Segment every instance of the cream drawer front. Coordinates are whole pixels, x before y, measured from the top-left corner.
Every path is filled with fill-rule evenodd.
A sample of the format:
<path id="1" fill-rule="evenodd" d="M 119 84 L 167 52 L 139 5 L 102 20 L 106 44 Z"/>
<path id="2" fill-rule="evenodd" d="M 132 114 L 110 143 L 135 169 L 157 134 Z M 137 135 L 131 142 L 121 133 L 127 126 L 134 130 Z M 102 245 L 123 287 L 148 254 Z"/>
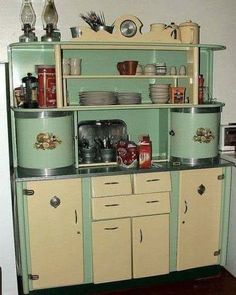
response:
<path id="1" fill-rule="evenodd" d="M 114 218 L 127 217 L 156 214 L 169 213 L 170 211 L 170 205 L 169 192 L 163 193 L 147 194 L 139 195 L 119 196 L 115 197 L 95 198 L 92 199 L 92 215 L 94 220 L 98 220 Z"/>
<path id="2" fill-rule="evenodd" d="M 171 191 L 171 186 L 170 173 L 168 172 L 160 172 L 156 173 L 145 173 L 135 174 L 134 177 L 134 194 L 150 193 L 166 191 Z"/>
<path id="3" fill-rule="evenodd" d="M 94 197 L 110 196 L 123 195 L 127 195 L 132 193 L 132 190 L 131 179 L 130 175 L 119 175 L 115 176 L 95 177 L 91 177 L 92 195 Z"/>

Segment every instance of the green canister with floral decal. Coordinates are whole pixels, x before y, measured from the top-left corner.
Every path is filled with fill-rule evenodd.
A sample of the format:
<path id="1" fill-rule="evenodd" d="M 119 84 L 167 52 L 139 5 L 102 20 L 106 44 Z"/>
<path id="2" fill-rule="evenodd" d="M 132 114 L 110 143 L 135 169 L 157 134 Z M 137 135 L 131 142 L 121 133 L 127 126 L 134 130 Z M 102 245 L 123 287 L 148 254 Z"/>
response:
<path id="1" fill-rule="evenodd" d="M 209 162 L 215 162 L 218 158 L 219 129 L 220 125 L 220 118 L 222 107 L 222 105 L 211 105 L 207 106 L 202 106 L 179 108 L 175 108 L 171 109 L 171 127 L 169 132 L 170 136 L 170 159 L 172 162 L 191 165 L 202 164 Z"/>
<path id="2" fill-rule="evenodd" d="M 17 152 L 17 161 L 19 169 L 28 174 L 33 175 L 52 175 L 60 173 L 73 167 L 75 162 L 74 143 L 74 135 L 73 112 L 65 111 L 41 111 L 37 110 L 33 111 L 23 111 L 15 112 L 16 122 Z"/>

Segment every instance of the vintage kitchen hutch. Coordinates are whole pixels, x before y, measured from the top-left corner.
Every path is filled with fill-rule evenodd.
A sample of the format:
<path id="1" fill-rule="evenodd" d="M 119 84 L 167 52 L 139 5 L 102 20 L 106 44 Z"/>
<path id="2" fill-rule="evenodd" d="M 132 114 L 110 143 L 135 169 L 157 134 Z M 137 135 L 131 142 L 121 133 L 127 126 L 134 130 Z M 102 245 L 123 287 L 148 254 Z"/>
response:
<path id="1" fill-rule="evenodd" d="M 198 105 L 198 73 L 203 74 L 210 94 L 212 93 L 213 73 L 213 51 L 225 49 L 221 45 L 211 45 L 169 44 L 153 42 L 117 42 L 79 41 L 48 43 L 38 42 L 25 44 L 21 43 L 9 45 L 11 101 L 12 152 L 13 156 L 16 215 L 16 219 L 19 271 L 22 276 L 24 293 L 38 289 L 92 283 L 108 282 L 166 274 L 171 272 L 211 265 L 224 264 L 226 255 L 227 225 L 229 200 L 230 167 L 220 160 L 200 162 L 193 165 L 174 165 L 168 161 L 174 152 L 170 133 L 172 109 L 208 110 L 210 119 L 212 112 L 220 113 L 222 104 L 214 102 Z M 152 140 L 154 159 L 163 161 L 154 163 L 152 168 L 144 170 L 136 169 L 122 169 L 115 165 L 104 165 L 91 166 L 81 165 L 78 153 L 78 123 L 87 120 L 108 120 L 119 119 L 125 122 L 131 139 L 137 141 L 139 134 L 149 134 Z M 21 78 L 29 72 L 35 74 L 35 65 L 56 65 L 57 109 L 24 109 L 16 107 L 13 90 L 21 84 Z M 85 90 L 136 91 L 142 93 L 142 104 L 132 105 L 121 105 L 79 106 L 78 92 Z M 142 65 L 165 60 L 168 66 L 187 66 L 187 75 L 141 76 L 119 76 L 116 67 L 117 61 L 137 59 Z M 165 104 L 151 104 L 148 93 L 148 85 L 156 81 L 186 87 L 186 95 L 189 99 L 188 103 L 179 105 Z M 37 150 L 34 145 L 37 135 L 41 132 L 51 132 L 60 137 L 62 143 L 56 150 Z M 62 57 L 81 57 L 82 74 L 78 76 L 62 76 Z M 186 124 L 186 139 L 191 129 L 191 118 Z M 189 149 L 181 138 L 183 152 Z M 61 148 L 65 142 L 66 149 Z"/>

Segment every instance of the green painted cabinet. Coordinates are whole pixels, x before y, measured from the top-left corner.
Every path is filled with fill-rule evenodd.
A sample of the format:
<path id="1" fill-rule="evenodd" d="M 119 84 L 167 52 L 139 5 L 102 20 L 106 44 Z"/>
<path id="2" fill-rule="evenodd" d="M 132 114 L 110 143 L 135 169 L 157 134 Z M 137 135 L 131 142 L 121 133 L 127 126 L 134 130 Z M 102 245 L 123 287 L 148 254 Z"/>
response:
<path id="1" fill-rule="evenodd" d="M 49 42 L 19 43 L 9 45 L 11 126 L 12 140 L 12 157 L 15 170 L 14 183 L 16 190 L 14 197 L 17 207 L 17 215 L 15 219 L 18 236 L 17 242 L 20 270 L 25 295 L 32 290 L 87 283 L 122 280 L 162 274 L 173 271 L 217 263 L 224 264 L 225 248 L 227 237 L 227 203 L 229 192 L 225 188 L 230 178 L 229 172 L 221 189 L 220 182 L 214 178 L 222 169 L 208 169 L 189 171 L 178 171 L 184 168 L 158 165 L 142 173 L 134 169 L 128 173 L 116 167 L 81 167 L 78 151 L 78 126 L 82 121 L 119 119 L 126 123 L 130 139 L 137 142 L 139 134 L 149 134 L 152 140 L 153 158 L 169 160 L 170 152 L 170 109 L 179 107 L 183 108 L 196 107 L 198 102 L 198 73 L 204 74 L 206 88 L 212 93 L 213 71 L 213 51 L 224 49 L 224 46 L 211 45 L 169 44 L 127 42 L 115 43 L 68 42 Z M 19 167 L 21 152 L 27 158 L 26 142 L 31 149 L 35 143 L 27 142 L 30 137 L 17 125 L 22 123 L 22 114 L 35 113 L 41 118 L 44 112 L 55 114 L 65 112 L 71 113 L 69 128 L 61 135 L 70 147 L 70 153 L 60 154 L 63 144 L 57 144 L 58 160 L 49 156 L 49 160 L 44 162 L 37 158 L 37 151 L 33 150 L 36 155 L 35 164 L 39 163 L 41 169 L 46 168 L 42 165 L 53 160 L 53 168 L 63 161 L 74 169 L 54 174 L 34 175 L 32 170 L 21 174 Z M 28 72 L 36 76 L 36 65 L 55 65 L 56 75 L 57 109 L 22 109 L 17 106 L 16 91 L 21 85 L 21 80 Z M 118 61 L 129 60 L 138 60 L 142 65 L 164 61 L 168 67 L 186 65 L 187 75 L 119 76 L 116 65 Z M 105 90 L 119 92 L 140 92 L 142 97 L 142 103 L 130 105 L 79 105 L 79 91 L 98 91 Z M 190 101 L 180 105 L 152 103 L 149 94 L 149 84 L 161 83 L 186 87 L 186 98 Z M 112 177 L 123 174 L 130 182 L 128 186 L 122 186 L 122 197 L 118 190 L 113 198 L 106 192 L 107 188 L 101 188 L 99 196 L 93 198 L 93 177 Z M 63 75 L 62 59 L 81 57 L 81 76 Z M 199 239 L 203 240 L 213 229 L 214 235 L 208 244 L 203 242 L 199 251 L 195 253 L 190 250 Z M 199 224 L 210 217 L 204 232 L 200 230 Z M 201 196 L 195 189 L 202 185 L 207 188 Z M 212 188 L 211 183 L 215 184 L 217 192 L 212 203 Z M 60 133 L 64 130 L 61 121 L 54 126 Z M 108 207 L 116 202 L 122 198 L 122 204 Z M 221 258 L 213 255 L 221 248 Z M 95 205 L 103 208 L 94 210 Z M 107 213 L 107 207 L 114 210 Z M 26 131 L 31 133 L 29 124 Z M 111 203 L 105 203 L 109 197 Z M 158 192 L 155 187 L 162 187 Z M 197 260 L 193 257 L 197 253 Z M 28 167 L 32 164 L 29 160 Z M 226 201 L 222 201 L 223 195 Z"/>

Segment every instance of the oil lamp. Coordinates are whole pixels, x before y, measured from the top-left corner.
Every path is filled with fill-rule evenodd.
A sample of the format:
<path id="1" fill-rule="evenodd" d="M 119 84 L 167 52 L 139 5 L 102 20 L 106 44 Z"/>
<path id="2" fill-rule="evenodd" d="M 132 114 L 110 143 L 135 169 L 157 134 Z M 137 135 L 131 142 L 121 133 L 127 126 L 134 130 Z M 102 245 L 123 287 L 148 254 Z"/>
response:
<path id="1" fill-rule="evenodd" d="M 37 41 L 37 37 L 36 37 L 34 32 L 33 31 L 35 28 L 36 16 L 32 5 L 31 0 L 23 0 L 22 4 L 21 9 L 20 17 L 22 25 L 22 29 L 24 32 L 24 34 L 19 37 L 19 41 L 22 42 L 28 42 Z"/>
<path id="2" fill-rule="evenodd" d="M 56 8 L 54 2 L 54 0 L 45 0 L 45 3 L 44 8 L 42 14 L 42 19 L 44 30 L 46 30 L 46 34 L 45 35 L 41 37 L 41 41 L 60 41 L 60 32 L 56 31 L 57 29 L 58 16 Z"/>

